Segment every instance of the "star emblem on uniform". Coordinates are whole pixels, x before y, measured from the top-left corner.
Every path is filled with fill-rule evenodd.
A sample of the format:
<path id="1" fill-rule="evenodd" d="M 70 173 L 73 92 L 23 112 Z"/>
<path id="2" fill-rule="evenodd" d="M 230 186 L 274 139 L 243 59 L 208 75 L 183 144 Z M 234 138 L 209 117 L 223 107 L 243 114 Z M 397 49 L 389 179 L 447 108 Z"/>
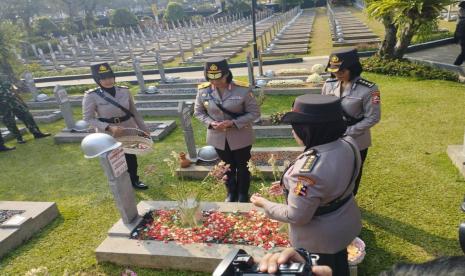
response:
<path id="1" fill-rule="evenodd" d="M 108 69 L 105 65 L 100 65 L 99 68 L 99 73 L 103 73 L 109 70 Z"/>
<path id="2" fill-rule="evenodd" d="M 330 61 L 334 63 L 340 62 L 339 61 L 339 60 L 338 56 L 334 55 L 332 57 L 331 55 Z"/>
<path id="3" fill-rule="evenodd" d="M 217 65 L 213 64 L 212 64 L 209 69 L 211 71 L 217 71 L 218 69 Z"/>

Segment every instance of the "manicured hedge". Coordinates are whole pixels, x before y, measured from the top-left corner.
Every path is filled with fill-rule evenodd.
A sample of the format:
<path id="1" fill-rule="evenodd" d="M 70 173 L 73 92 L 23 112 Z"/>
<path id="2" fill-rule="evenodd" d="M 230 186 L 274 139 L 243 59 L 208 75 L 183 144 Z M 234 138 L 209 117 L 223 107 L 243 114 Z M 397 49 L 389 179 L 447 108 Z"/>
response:
<path id="1" fill-rule="evenodd" d="M 435 68 L 427 65 L 415 63 L 405 60 L 385 59 L 376 55 L 362 61 L 364 71 L 383 74 L 387 75 L 396 76 L 412 77 L 420 79 L 434 79 L 443 80 L 458 81 L 458 75 L 455 73 L 441 69 Z"/>

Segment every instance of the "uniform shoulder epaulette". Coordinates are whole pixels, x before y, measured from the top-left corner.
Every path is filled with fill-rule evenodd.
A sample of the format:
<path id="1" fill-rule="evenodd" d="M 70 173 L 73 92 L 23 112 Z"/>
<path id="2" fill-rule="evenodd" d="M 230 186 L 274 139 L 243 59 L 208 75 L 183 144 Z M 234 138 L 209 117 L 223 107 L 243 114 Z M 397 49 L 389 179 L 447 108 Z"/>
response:
<path id="1" fill-rule="evenodd" d="M 362 78 L 359 79 L 355 82 L 358 84 L 360 84 L 369 88 L 373 87 L 376 84 L 374 83 L 369 81 Z"/>
<path id="2" fill-rule="evenodd" d="M 326 79 L 326 82 L 336 82 L 337 80 L 337 78 L 330 78 Z"/>
<path id="3" fill-rule="evenodd" d="M 316 150 L 312 149 L 310 150 L 305 152 L 300 156 L 307 159 L 303 162 L 303 163 L 302 167 L 299 169 L 299 173 L 310 173 L 312 170 L 318 159 L 318 153 Z"/>
<path id="4" fill-rule="evenodd" d="M 85 94 L 89 94 L 90 93 L 95 92 L 99 89 L 97 88 L 91 88 L 93 89 L 89 89 L 85 91 Z"/>
<path id="5" fill-rule="evenodd" d="M 117 87 L 126 89 L 130 89 L 129 88 L 128 86 L 119 85 Z"/>
<path id="6" fill-rule="evenodd" d="M 249 84 L 247 82 L 239 81 L 234 81 L 234 84 L 237 86 L 249 88 Z"/>
<path id="7" fill-rule="evenodd" d="M 211 84 L 210 82 L 204 82 L 198 85 L 198 89 L 204 89 L 212 85 Z"/>

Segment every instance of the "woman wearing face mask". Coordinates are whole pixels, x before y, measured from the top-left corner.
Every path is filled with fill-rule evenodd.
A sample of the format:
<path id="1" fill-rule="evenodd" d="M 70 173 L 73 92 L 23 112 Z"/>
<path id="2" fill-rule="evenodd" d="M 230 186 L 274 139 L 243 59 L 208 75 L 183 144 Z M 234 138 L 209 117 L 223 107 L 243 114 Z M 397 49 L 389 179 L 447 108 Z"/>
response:
<path id="1" fill-rule="evenodd" d="M 359 233 L 361 229 L 361 215 L 352 193 L 361 162 L 359 151 L 355 142 L 351 137 L 342 138 L 346 128 L 339 99 L 332 96 L 314 95 L 308 94 L 296 98 L 292 111 L 285 114 L 282 121 L 291 124 L 296 142 L 301 145 L 305 146 L 305 150 L 283 173 L 280 184 L 271 186 L 271 194 L 285 194 L 286 204 L 270 202 L 259 194 L 255 194 L 251 197 L 251 201 L 255 206 L 263 208 L 267 217 L 283 222 L 289 223 L 289 234 L 291 245 L 295 248 L 303 248 L 313 254 L 319 254 L 318 265 L 325 265 L 330 267 L 335 275 L 349 275 L 347 247 Z"/>
<path id="2" fill-rule="evenodd" d="M 252 127 L 253 121 L 260 117 L 260 109 L 251 90 L 248 85 L 234 80 L 225 58 L 212 58 L 207 61 L 205 65 L 205 78 L 209 81 L 199 86 L 194 111 L 194 116 L 202 122 L 207 128 L 207 144 L 211 145 L 215 148 L 217 153 L 221 160 L 230 165 L 230 170 L 227 174 L 228 179 L 226 184 L 227 192 L 226 202 L 248 202 L 248 192 L 250 185 L 250 173 L 247 167 L 247 163 L 251 157 L 251 148 L 254 141 L 254 135 Z"/>
<path id="3" fill-rule="evenodd" d="M 83 119 L 100 132 L 108 132 L 114 136 L 119 136 L 124 128 L 136 128 L 142 130 L 148 135 L 149 131 L 142 118 L 136 109 L 128 87 L 122 86 L 115 86 L 115 75 L 107 62 L 90 66 L 95 81 L 100 87 L 85 92 L 83 100 Z M 133 187 L 137 189 L 147 189 L 148 186 L 141 182 L 137 173 L 138 164 L 136 155 L 132 154 L 125 154 L 128 170 Z"/>
<path id="4" fill-rule="evenodd" d="M 363 165 L 368 153 L 368 149 L 371 145 L 371 133 L 370 129 L 380 121 L 381 113 L 380 105 L 381 105 L 379 88 L 375 84 L 360 77 L 362 71 L 362 67 L 356 49 L 344 49 L 339 51 L 333 52 L 330 56 L 326 71 L 331 73 L 332 77 L 327 80 L 322 89 L 322 94 L 335 96 L 341 99 L 342 108 L 347 127 L 345 134 L 355 139 L 360 150 L 362 161 L 362 165 L 356 183 L 354 190 L 354 195 L 357 194 L 362 174 Z"/>

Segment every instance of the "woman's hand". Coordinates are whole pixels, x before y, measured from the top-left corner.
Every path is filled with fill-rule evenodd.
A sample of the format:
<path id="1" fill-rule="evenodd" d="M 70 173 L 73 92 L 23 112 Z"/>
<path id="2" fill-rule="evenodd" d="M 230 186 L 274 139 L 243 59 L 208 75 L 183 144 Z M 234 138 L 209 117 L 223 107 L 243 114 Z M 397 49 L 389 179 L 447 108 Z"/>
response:
<path id="1" fill-rule="evenodd" d="M 112 135 L 112 136 L 116 137 L 121 136 L 123 132 L 123 128 L 122 128 L 118 126 L 110 126 L 112 125 L 108 126 L 107 131 L 111 133 Z"/>
<path id="2" fill-rule="evenodd" d="M 250 199 L 251 203 L 258 207 L 263 208 L 263 207 L 268 200 L 264 198 L 258 193 L 254 193 Z"/>
<path id="3" fill-rule="evenodd" d="M 283 195 L 284 191 L 282 185 L 281 187 L 280 181 L 274 181 L 268 191 L 270 195 L 275 196 L 279 196 Z"/>

